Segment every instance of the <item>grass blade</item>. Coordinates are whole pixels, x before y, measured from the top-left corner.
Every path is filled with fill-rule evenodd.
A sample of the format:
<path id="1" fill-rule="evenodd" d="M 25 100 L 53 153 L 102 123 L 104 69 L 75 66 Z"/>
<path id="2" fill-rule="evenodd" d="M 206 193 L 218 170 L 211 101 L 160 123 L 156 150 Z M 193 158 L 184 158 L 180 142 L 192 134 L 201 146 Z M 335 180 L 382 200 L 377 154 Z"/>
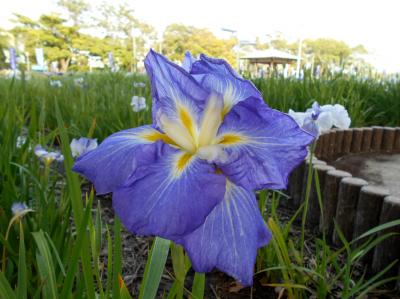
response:
<path id="1" fill-rule="evenodd" d="M 193 299 L 201 299 L 204 297 L 205 281 L 205 274 L 196 272 L 194 277 L 192 289 L 192 295 Z"/>
<path id="2" fill-rule="evenodd" d="M 82 222 L 83 214 L 83 205 L 81 197 L 81 192 L 79 180 L 77 175 L 71 171 L 73 162 L 68 135 L 61 115 L 59 107 L 57 102 L 55 102 L 55 106 L 58 129 L 60 133 L 62 152 L 64 156 L 64 165 L 66 172 L 68 190 L 70 195 L 73 214 L 75 223 L 78 225 Z M 95 299 L 94 277 L 91 262 L 90 253 L 86 250 L 82 250 L 81 255 L 82 267 L 86 285 L 86 289 L 88 298 Z M 84 241 L 83 248 L 90 248 L 90 243 L 87 237 L 82 240 Z"/>
<path id="3" fill-rule="evenodd" d="M 22 219 L 20 222 L 20 240 L 19 251 L 18 272 L 18 283 L 17 294 L 17 298 L 22 299 L 26 299 L 27 297 L 27 273 L 26 254 L 24 236 L 23 226 L 22 223 Z"/>
<path id="4" fill-rule="evenodd" d="M 171 241 L 157 237 L 155 239 L 146 264 L 145 271 L 139 296 L 139 299 L 151 299 L 155 298 L 161 279 L 162 274 L 164 270 L 170 246 L 170 242 Z"/>
<path id="5" fill-rule="evenodd" d="M 44 286 L 44 298 L 49 298 L 53 299 L 58 298 L 55 271 L 54 265 L 49 246 L 42 230 L 41 231 L 32 233 L 38 248 L 38 251 L 36 255 L 40 275 L 42 279 Z"/>
<path id="6" fill-rule="evenodd" d="M 87 207 L 81 224 L 77 231 L 77 236 L 74 248 L 72 249 L 72 253 L 68 262 L 69 267 L 66 278 L 63 283 L 63 287 L 61 295 L 61 298 L 69 298 L 72 291 L 73 282 L 75 277 L 79 262 L 79 258 L 83 247 L 84 241 L 86 237 L 86 230 L 89 218 L 91 211 L 91 204 L 92 198 L 90 198 L 88 207 Z"/>
<path id="7" fill-rule="evenodd" d="M 121 223 L 118 217 L 115 217 L 114 230 L 114 254 L 113 281 L 113 294 L 112 299 L 116 299 L 120 298 L 120 292 L 119 275 L 121 274 L 122 264 L 122 260 L 121 239 Z"/>
<path id="8" fill-rule="evenodd" d="M 5 276 L 3 272 L 0 271 L 0 298 L 15 299 L 17 298 L 15 294 Z"/>

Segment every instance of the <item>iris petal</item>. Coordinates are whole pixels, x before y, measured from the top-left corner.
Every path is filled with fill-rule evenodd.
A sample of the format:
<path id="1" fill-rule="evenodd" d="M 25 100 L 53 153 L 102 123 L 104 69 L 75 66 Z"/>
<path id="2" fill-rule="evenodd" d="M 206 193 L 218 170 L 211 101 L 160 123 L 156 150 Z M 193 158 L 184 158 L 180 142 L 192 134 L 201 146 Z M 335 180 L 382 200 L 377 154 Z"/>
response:
<path id="1" fill-rule="evenodd" d="M 264 246 L 270 241 L 271 235 L 266 226 L 260 214 L 255 197 L 254 193 L 241 187 L 228 182 L 224 199 L 208 216 L 203 225 L 190 234 L 189 234 L 177 242 L 182 244 L 188 253 L 191 259 L 193 268 L 198 272 L 209 272 L 215 267 L 239 280 L 244 285 L 252 285 L 253 271 L 257 253 L 257 248 Z"/>
<path id="2" fill-rule="evenodd" d="M 186 117 L 186 123 L 192 123 L 193 126 L 198 124 L 200 115 L 208 95 L 208 92 L 203 89 L 184 69 L 169 61 L 161 55 L 151 50 L 146 57 L 145 62 L 145 66 L 150 79 L 153 102 L 152 106 L 153 120 L 153 124 L 160 128 L 159 119 L 160 115 L 164 115 L 169 119 L 184 122 Z M 183 122 L 182 126 L 187 126 Z M 188 128 L 189 132 L 192 129 Z"/>
<path id="3" fill-rule="evenodd" d="M 190 72 L 193 64 L 196 60 L 188 50 L 187 52 L 186 50 L 184 59 L 182 63 L 182 68 L 188 72 Z"/>
<path id="4" fill-rule="evenodd" d="M 286 189 L 288 176 L 294 167 L 300 163 L 307 155 L 307 147 L 315 138 L 300 128 L 292 117 L 263 105 L 259 105 L 259 100 L 255 98 L 250 98 L 239 103 L 226 115 L 218 133 L 219 142 L 223 145 L 229 157 L 227 163 L 218 165 L 223 172 L 234 182 L 250 190 L 266 188 L 275 189 Z"/>
<path id="5" fill-rule="evenodd" d="M 105 139 L 97 148 L 84 154 L 77 159 L 73 167 L 73 170 L 83 175 L 94 183 L 97 194 L 103 194 L 113 192 L 116 187 L 124 184 L 127 178 L 134 172 L 138 165 L 143 164 L 151 163 L 154 158 L 154 145 L 157 140 L 169 141 L 166 136 L 150 126 L 145 126 L 123 131 L 114 134 Z"/>
<path id="6" fill-rule="evenodd" d="M 221 124 L 222 120 L 222 116 L 223 102 L 221 98 L 216 94 L 212 93 L 208 100 L 206 107 L 203 114 L 202 119 L 198 141 L 198 146 L 200 147 L 208 145 L 215 139 L 218 129 Z"/>
<path id="7" fill-rule="evenodd" d="M 203 223 L 206 217 L 217 204 L 223 199 L 225 190 L 225 177 L 215 173 L 215 167 L 196 157 L 164 144 L 158 143 L 157 160 L 145 167 L 140 167 L 124 186 L 116 190 L 113 195 L 113 206 L 125 227 L 133 233 L 144 235 L 155 235 L 173 240 L 191 232 Z"/>
<path id="8" fill-rule="evenodd" d="M 252 96 L 257 98 L 262 99 L 262 96 L 253 83 L 240 77 L 225 60 L 212 58 L 202 54 L 200 56 L 200 60 L 194 62 L 190 72 L 201 84 L 211 92 L 216 92 L 223 95 L 224 103 L 224 115 L 237 103 Z"/>

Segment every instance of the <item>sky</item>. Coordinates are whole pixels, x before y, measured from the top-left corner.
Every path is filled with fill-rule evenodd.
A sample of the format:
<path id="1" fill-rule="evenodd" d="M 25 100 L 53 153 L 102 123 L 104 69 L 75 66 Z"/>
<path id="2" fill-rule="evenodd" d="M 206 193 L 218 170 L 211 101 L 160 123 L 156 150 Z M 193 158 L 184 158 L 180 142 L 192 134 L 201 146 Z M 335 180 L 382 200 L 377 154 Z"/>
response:
<path id="1" fill-rule="evenodd" d="M 221 30 L 223 28 L 237 30 L 239 39 L 253 41 L 256 37 L 265 38 L 269 35 L 281 32 L 284 37 L 291 41 L 295 41 L 299 38 L 317 38 L 324 37 L 342 40 L 352 46 L 363 44 L 370 53 L 368 60 L 380 70 L 390 72 L 400 72 L 400 0 L 381 0 L 377 1 L 367 0 L 277 0 L 273 1 L 265 0 L 248 0 L 244 1 L 230 0 L 205 0 L 199 1 L 185 0 L 129 0 L 128 3 L 135 9 L 135 17 L 152 25 L 161 33 L 170 23 L 181 23 L 203 28 L 208 28 L 220 37 L 227 37 L 228 33 Z M 43 13 L 60 12 L 55 0 L 3 0 L 0 12 L 0 28 L 12 28 L 12 13 L 16 12 L 35 19 Z M 87 0 L 94 6 L 99 5 L 103 0 Z M 114 3 L 120 0 L 105 0 Z"/>

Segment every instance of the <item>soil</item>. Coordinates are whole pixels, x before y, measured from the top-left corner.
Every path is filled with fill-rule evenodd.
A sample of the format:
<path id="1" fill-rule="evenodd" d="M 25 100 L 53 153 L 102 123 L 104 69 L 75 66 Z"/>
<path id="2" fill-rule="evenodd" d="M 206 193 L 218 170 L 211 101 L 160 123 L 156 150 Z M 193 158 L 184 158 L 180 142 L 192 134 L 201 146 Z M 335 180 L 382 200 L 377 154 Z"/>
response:
<path id="1" fill-rule="evenodd" d="M 247 298 L 260 299 L 287 298 L 284 293 L 280 297 L 279 290 L 272 287 L 263 286 L 260 281 L 262 277 L 255 277 L 253 286 L 244 288 L 233 279 L 225 274 L 218 271 L 206 274 L 205 299 L 238 299 Z M 122 246 L 122 260 L 123 262 L 121 275 L 133 298 L 137 298 L 139 293 L 141 283 L 148 254 L 153 238 L 136 236 L 123 229 L 121 234 Z M 103 224 L 113 225 L 114 219 L 111 196 L 106 196 L 96 197 L 96 201 L 101 205 L 102 217 Z M 157 298 L 166 298 L 168 291 L 172 285 L 173 281 L 172 274 L 173 273 L 171 260 L 169 258 L 161 281 L 158 293 Z M 316 261 L 314 254 L 315 250 L 315 240 L 316 236 L 311 230 L 306 230 L 305 243 L 305 261 L 308 266 L 315 265 Z M 287 200 L 282 200 L 278 210 L 279 218 L 283 223 L 289 220 L 294 212 L 290 207 Z M 100 258 L 100 262 L 104 268 L 104 274 L 103 279 L 106 280 L 107 256 L 106 242 L 103 242 L 103 247 Z M 290 233 L 293 240 L 300 240 L 301 229 L 299 224 L 295 222 Z M 194 275 L 192 270 L 188 273 L 187 280 L 187 289 L 190 290 Z M 356 265 L 353 274 L 359 277 L 363 274 L 363 269 L 362 265 Z M 371 298 L 400 298 L 398 295 L 388 294 L 390 295 L 382 294 Z M 333 298 L 340 298 L 340 291 L 341 287 L 337 286 L 333 292 Z M 345 258 L 340 256 L 337 258 L 342 260 Z M 96 208 L 96 202 L 93 208 Z"/>
<path id="2" fill-rule="evenodd" d="M 154 238 L 134 236 L 123 228 L 121 236 L 122 246 L 122 258 L 123 262 L 122 269 L 122 277 L 133 298 L 137 298 L 139 293 L 141 280 L 142 280 L 149 250 Z M 219 271 L 215 271 L 206 275 L 206 281 L 205 298 L 234 299 L 245 298 L 264 299 L 277 298 L 274 288 L 262 286 L 256 279 L 252 288 L 248 287 L 244 288 L 233 279 Z M 114 213 L 112 207 L 110 196 L 96 197 L 101 206 L 103 224 L 113 225 L 114 221 Z M 160 284 L 159 292 L 157 297 L 161 298 L 167 294 L 173 282 L 172 274 L 172 264 L 170 259 L 168 259 L 166 268 Z M 100 258 L 101 265 L 106 269 L 107 264 L 107 248 L 104 243 Z M 192 282 L 194 275 L 194 271 L 189 271 L 187 281 Z M 187 287 L 190 291 L 190 282 Z M 104 281 L 107 276 L 103 276 Z M 104 270 L 105 275 L 107 270 Z"/>
<path id="3" fill-rule="evenodd" d="M 355 177 L 359 177 L 369 182 L 370 184 L 385 188 L 393 195 L 400 196 L 400 154 L 367 153 L 362 153 L 360 154 L 348 155 L 341 158 L 332 163 L 335 168 L 349 172 Z"/>

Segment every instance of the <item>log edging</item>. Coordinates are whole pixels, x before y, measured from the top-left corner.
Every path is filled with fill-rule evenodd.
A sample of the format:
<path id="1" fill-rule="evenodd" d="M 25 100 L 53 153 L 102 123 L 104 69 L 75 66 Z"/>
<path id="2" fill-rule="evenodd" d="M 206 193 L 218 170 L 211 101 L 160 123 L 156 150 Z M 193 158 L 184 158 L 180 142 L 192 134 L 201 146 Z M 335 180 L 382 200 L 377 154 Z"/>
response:
<path id="1" fill-rule="evenodd" d="M 369 153 L 400 153 L 400 127 L 390 127 L 374 126 L 368 127 L 347 129 L 343 130 L 334 129 L 320 135 L 315 146 L 315 155 L 311 164 L 313 171 L 318 173 L 323 204 L 324 220 L 321 216 L 315 184 L 313 176 L 309 199 L 307 222 L 309 227 L 319 227 L 319 231 L 325 233 L 326 240 L 335 245 L 341 246 L 341 242 L 335 232 L 333 218 L 349 241 L 358 237 L 366 231 L 371 228 L 395 219 L 400 219 L 400 198 L 389 194 L 388 190 L 368 185 L 367 181 L 354 177 L 349 173 L 337 170 L 329 164 L 339 158 L 350 154 Z M 372 273 L 379 272 L 395 259 L 400 259 L 400 252 L 394 244 L 392 238 L 386 240 L 363 258 L 363 262 L 368 266 Z M 298 208 L 305 199 L 305 193 L 308 171 L 310 163 L 307 157 L 292 173 L 289 179 L 289 192 L 294 208 Z M 400 233 L 400 226 L 387 231 Z M 396 266 L 391 273 L 400 272 L 400 267 Z M 400 248 L 398 236 L 396 245 Z"/>

